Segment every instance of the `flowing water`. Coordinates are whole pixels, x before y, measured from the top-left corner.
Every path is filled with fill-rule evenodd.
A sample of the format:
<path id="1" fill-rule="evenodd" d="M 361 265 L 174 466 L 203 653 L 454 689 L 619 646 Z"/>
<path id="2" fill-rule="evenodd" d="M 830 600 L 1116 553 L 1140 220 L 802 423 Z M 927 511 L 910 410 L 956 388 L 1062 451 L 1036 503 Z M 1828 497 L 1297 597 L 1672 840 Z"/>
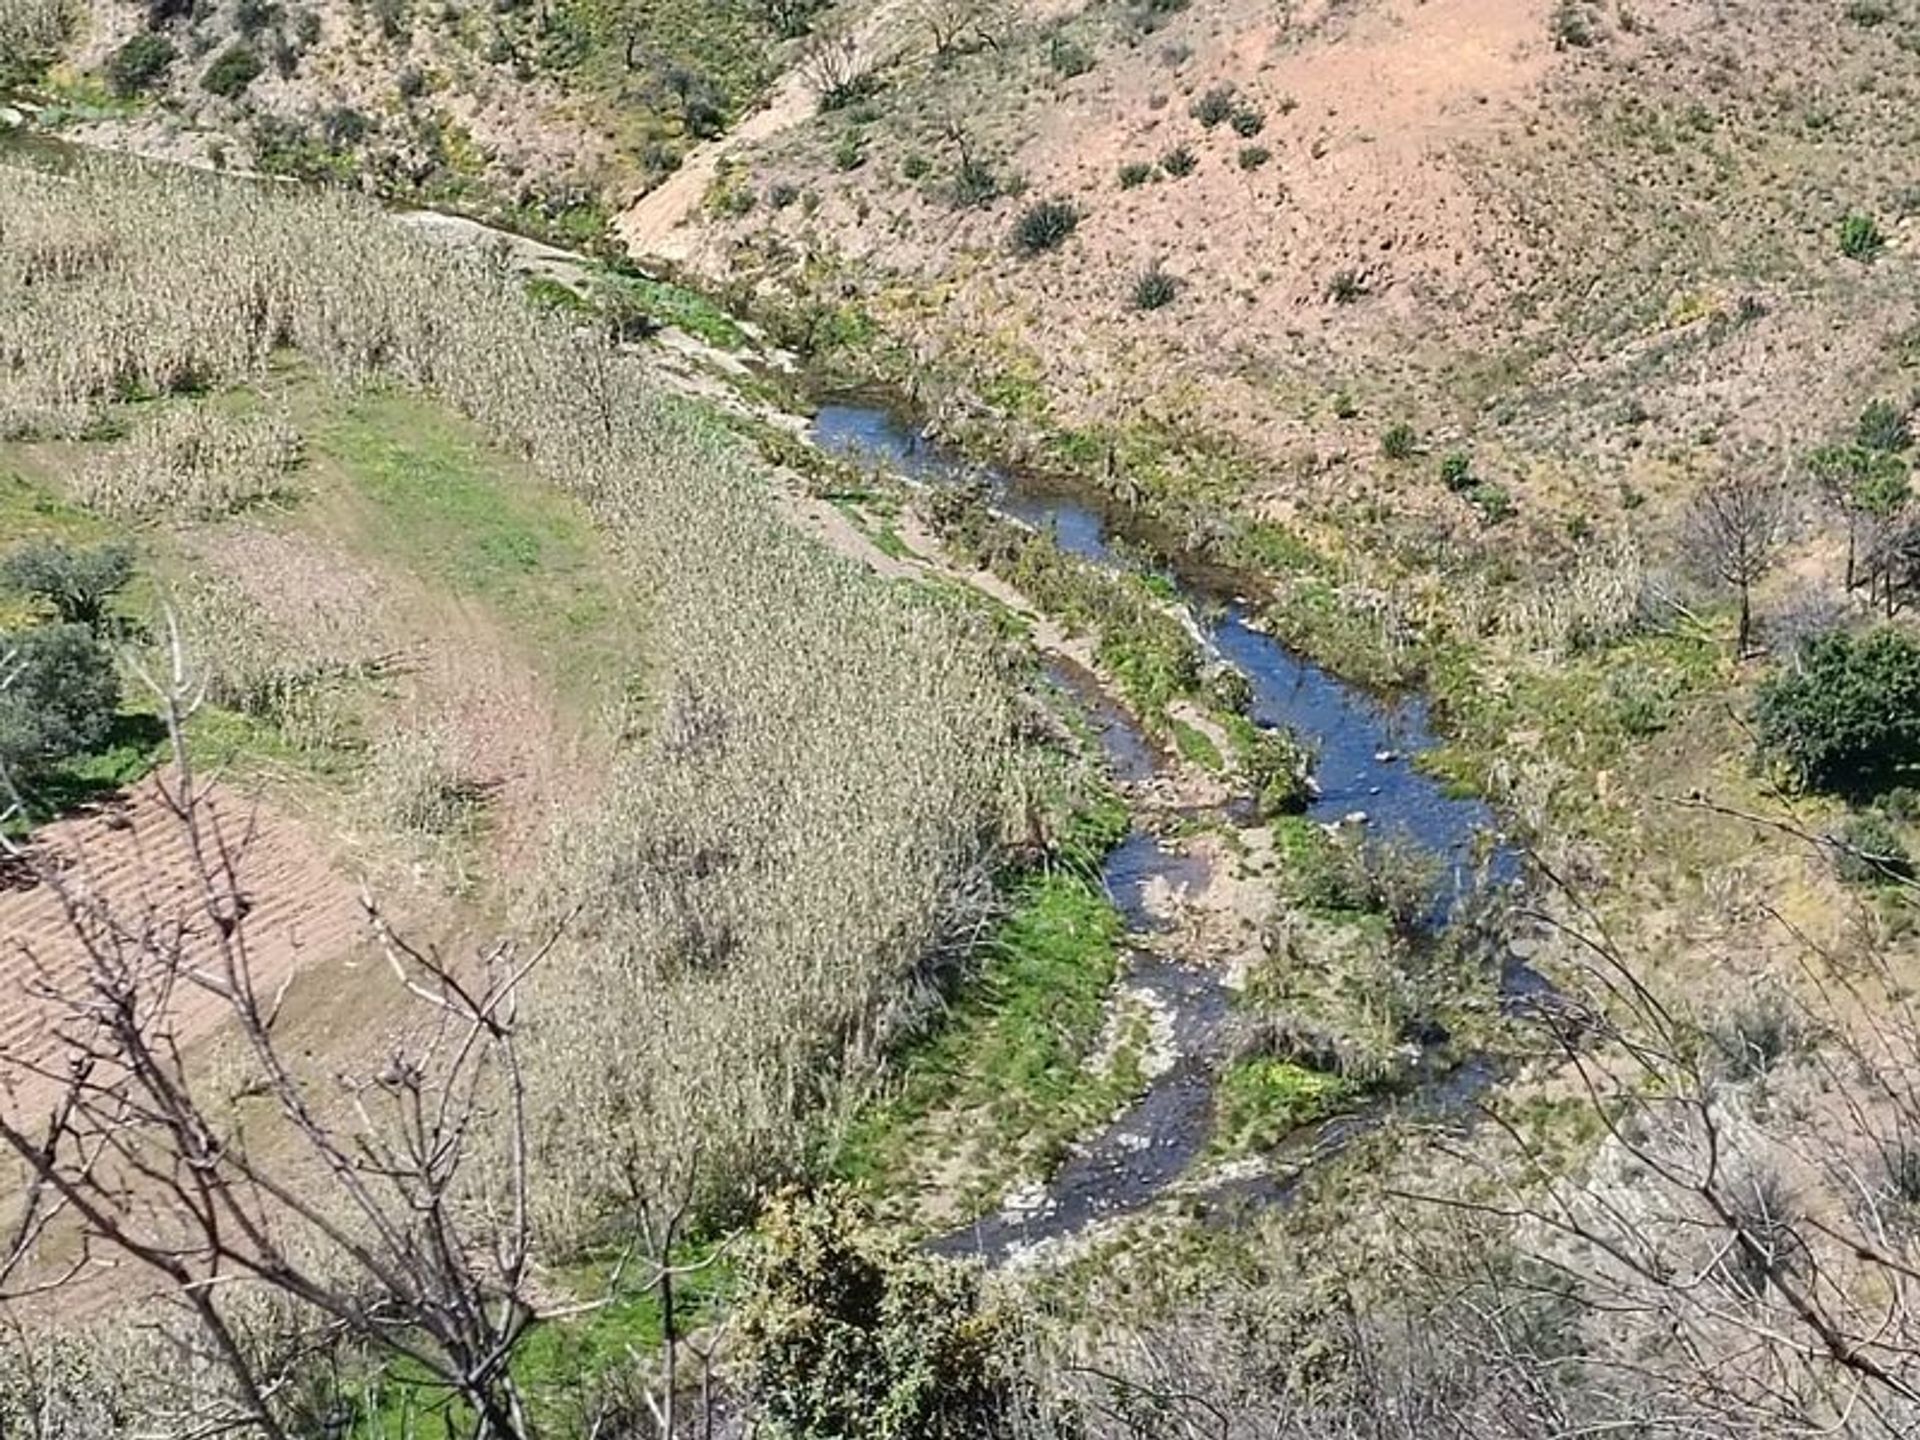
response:
<path id="1" fill-rule="evenodd" d="M 1435 741 L 1426 706 L 1418 697 L 1377 695 L 1345 682 L 1290 650 L 1254 624 L 1248 604 L 1216 573 L 1174 561 L 1161 570 L 1211 650 L 1247 676 L 1257 723 L 1291 730 L 1316 747 L 1319 792 L 1308 813 L 1324 823 L 1363 819 L 1373 833 L 1404 836 L 1444 863 L 1434 913 L 1441 920 L 1477 876 L 1502 884 L 1518 875 L 1517 857 L 1499 841 L 1495 818 L 1483 801 L 1456 796 L 1408 762 Z M 1176 1059 L 1110 1127 L 1077 1148 L 1039 1194 L 934 1241 L 935 1250 L 1001 1261 L 1041 1243 L 1074 1235 L 1096 1220 L 1140 1209 L 1185 1176 L 1207 1149 L 1232 997 L 1218 973 L 1137 948 L 1128 957 L 1124 983 L 1169 1017 Z M 818 448 L 931 486 L 987 481 L 997 510 L 1052 535 L 1063 550 L 1115 570 L 1138 565 L 1121 517 L 1077 493 L 1008 471 L 975 466 L 928 439 L 886 406 L 847 400 L 820 406 L 809 432 Z M 1430 1073 L 1409 1095 L 1305 1128 L 1285 1142 L 1260 1174 L 1216 1186 L 1200 1200 L 1221 1214 L 1284 1200 L 1304 1170 L 1399 1113 L 1457 1113 L 1498 1077 L 1491 1062 L 1475 1059 Z M 1108 857 L 1103 874 L 1117 906 L 1136 932 L 1153 929 L 1145 895 L 1149 883 L 1180 889 L 1205 880 L 1198 861 L 1167 851 L 1152 835 L 1136 828 Z M 1162 762 L 1136 723 L 1085 674 L 1060 665 L 1050 673 L 1092 719 L 1118 779 L 1143 780 Z M 1526 967 L 1510 962 L 1503 983 L 1512 1003 L 1544 984 Z"/>

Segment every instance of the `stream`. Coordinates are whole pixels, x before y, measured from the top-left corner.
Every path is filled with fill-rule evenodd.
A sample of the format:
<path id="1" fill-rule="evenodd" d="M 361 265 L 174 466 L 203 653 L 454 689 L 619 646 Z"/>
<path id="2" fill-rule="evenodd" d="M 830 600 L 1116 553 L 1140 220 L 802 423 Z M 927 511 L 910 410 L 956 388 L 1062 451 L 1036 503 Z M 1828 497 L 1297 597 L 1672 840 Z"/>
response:
<path id="1" fill-rule="evenodd" d="M 1437 741 L 1419 697 L 1377 695 L 1341 681 L 1262 631 L 1229 579 L 1198 565 L 1176 561 L 1161 571 L 1209 649 L 1244 673 L 1252 689 L 1251 717 L 1260 725 L 1290 729 L 1317 748 L 1317 794 L 1307 814 L 1322 823 L 1364 823 L 1375 833 L 1406 836 L 1443 865 L 1433 915 L 1438 924 L 1475 882 L 1511 883 L 1521 872 L 1517 854 L 1500 842 L 1494 815 L 1481 800 L 1456 796 L 1408 762 Z M 1216 969 L 1184 964 L 1138 945 L 1126 955 L 1122 980 L 1131 991 L 1149 996 L 1170 1020 L 1175 1060 L 1109 1126 L 1074 1149 L 1040 1193 L 937 1239 L 931 1249 L 1001 1263 L 1045 1243 L 1072 1237 L 1096 1222 L 1142 1209 L 1183 1180 L 1207 1151 L 1234 996 Z M 997 511 L 1051 534 L 1064 550 L 1105 568 L 1138 568 L 1116 546 L 1128 538 L 1126 518 L 1079 493 L 1027 476 L 972 463 L 932 441 L 888 407 L 850 399 L 820 406 L 807 433 L 825 453 L 879 466 L 924 486 L 988 481 Z M 1409 1093 L 1371 1102 L 1298 1131 L 1282 1142 L 1259 1173 L 1218 1181 L 1198 1197 L 1201 1210 L 1229 1218 L 1245 1207 L 1282 1203 L 1308 1169 L 1397 1115 L 1458 1116 L 1499 1077 L 1493 1062 L 1476 1056 L 1446 1068 L 1431 1065 Z M 1145 900 L 1150 887 L 1195 888 L 1206 880 L 1205 862 L 1170 850 L 1137 826 L 1106 856 L 1102 878 L 1133 934 L 1151 932 L 1157 923 Z M 1092 676 L 1061 663 L 1048 671 L 1093 722 L 1115 778 L 1136 783 L 1151 779 L 1163 763 L 1162 752 Z M 413 214 L 401 218 L 451 245 L 498 237 L 531 274 L 594 264 L 584 257 L 456 217 Z M 24 154 L 55 168 L 70 162 L 74 147 L 26 127 L 0 126 L 0 153 Z M 1545 980 L 1515 959 L 1503 964 L 1503 1005 L 1515 1010 L 1552 993 Z"/>
<path id="2" fill-rule="evenodd" d="M 1342 681 L 1256 627 L 1248 603 L 1204 568 L 1175 565 L 1162 571 L 1211 651 L 1243 672 L 1253 691 L 1252 718 L 1262 725 L 1290 729 L 1316 747 L 1318 793 L 1307 814 L 1322 823 L 1363 823 L 1375 833 L 1405 836 L 1443 863 L 1433 918 L 1440 924 L 1478 878 L 1502 885 L 1519 877 L 1519 857 L 1499 840 L 1495 816 L 1482 801 L 1450 794 L 1409 760 L 1436 742 L 1425 704 L 1416 697 L 1376 695 Z M 1104 1130 L 1076 1147 L 1044 1188 L 933 1242 L 932 1250 L 1005 1262 L 1040 1245 L 1076 1235 L 1095 1222 L 1139 1210 L 1182 1181 L 1207 1150 L 1234 995 L 1216 969 L 1189 965 L 1137 946 L 1126 957 L 1123 980 L 1128 989 L 1149 995 L 1171 1021 L 1176 1061 Z M 1126 538 L 1122 519 L 1077 493 L 1008 471 L 974 465 L 941 446 L 884 406 L 843 399 L 819 407 L 808 433 L 821 450 L 931 486 L 987 481 L 995 510 L 1051 534 L 1062 549 L 1105 568 L 1130 568 L 1115 546 Z M 1430 1066 L 1408 1094 L 1375 1101 L 1294 1132 L 1258 1173 L 1222 1181 L 1197 1196 L 1202 1211 L 1225 1215 L 1286 1200 L 1306 1170 L 1397 1115 L 1458 1115 L 1499 1076 L 1491 1061 L 1475 1057 L 1449 1067 Z M 1182 889 L 1205 881 L 1204 862 L 1169 850 L 1138 826 L 1107 856 L 1102 878 L 1134 934 L 1156 928 L 1144 898 L 1150 883 Z M 1157 749 L 1132 718 L 1086 674 L 1057 665 L 1049 673 L 1092 720 L 1117 780 L 1150 779 L 1161 763 Z M 1503 965 L 1503 1003 L 1513 1009 L 1541 993 L 1545 981 L 1511 959 Z"/>

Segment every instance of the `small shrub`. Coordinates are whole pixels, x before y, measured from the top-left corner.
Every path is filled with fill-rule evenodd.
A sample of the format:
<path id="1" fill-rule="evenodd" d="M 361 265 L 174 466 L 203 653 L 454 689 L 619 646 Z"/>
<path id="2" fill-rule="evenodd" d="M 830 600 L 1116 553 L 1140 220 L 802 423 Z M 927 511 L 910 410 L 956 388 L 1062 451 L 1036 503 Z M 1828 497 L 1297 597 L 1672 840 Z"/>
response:
<path id="1" fill-rule="evenodd" d="M 949 192 L 950 202 L 957 208 L 969 208 L 987 205 L 1008 191 L 1008 187 L 991 167 L 975 158 L 969 157 L 963 160 L 956 170 Z"/>
<path id="2" fill-rule="evenodd" d="M 241 35 L 250 39 L 255 37 L 271 26 L 277 24 L 281 17 L 280 7 L 269 0 L 236 0 L 233 12 L 235 27 Z"/>
<path id="3" fill-rule="evenodd" d="M 111 544 L 77 551 L 57 542 L 43 541 L 22 546 L 0 559 L 0 585 L 45 604 L 65 624 L 76 624 L 95 631 L 104 628 L 112 598 L 127 586 L 133 574 L 133 554 L 125 545 Z"/>
<path id="4" fill-rule="evenodd" d="M 1222 85 L 1211 88 L 1191 105 L 1189 113 L 1205 127 L 1210 129 L 1227 120 L 1234 112 L 1234 93 L 1231 86 Z"/>
<path id="5" fill-rule="evenodd" d="M 1162 168 L 1167 174 L 1176 178 L 1183 178 L 1193 173 L 1198 167 L 1198 158 L 1188 145 L 1181 144 L 1168 151 L 1162 158 L 1160 163 Z"/>
<path id="6" fill-rule="evenodd" d="M 1357 418 L 1360 413 L 1359 401 L 1350 393 L 1344 389 L 1336 392 L 1331 398 L 1331 407 L 1336 418 L 1343 420 L 1351 420 Z"/>
<path id="7" fill-rule="evenodd" d="M 1885 247 L 1886 237 L 1875 219 L 1868 215 L 1856 213 L 1846 216 L 1840 228 L 1838 244 L 1843 257 L 1867 263 L 1877 256 Z"/>
<path id="8" fill-rule="evenodd" d="M 1267 164 L 1271 158 L 1271 152 L 1267 147 L 1256 145 L 1249 145 L 1241 148 L 1238 153 L 1237 159 L 1239 167 L 1244 171 L 1251 171 Z"/>
<path id="9" fill-rule="evenodd" d="M 779 181 L 769 187 L 767 198 L 770 209 L 783 210 L 789 207 L 799 199 L 801 194 L 800 188 L 791 182 Z"/>
<path id="10" fill-rule="evenodd" d="M 1049 63 L 1056 73 L 1064 79 L 1072 79 L 1089 72 L 1094 68 L 1095 57 L 1088 48 L 1063 36 L 1056 35 L 1051 39 L 1048 55 Z"/>
<path id="11" fill-rule="evenodd" d="M 1893 12 L 1885 0 L 1850 0 L 1845 11 L 1847 18 L 1854 24 L 1863 28 L 1876 28 L 1892 18 Z"/>
<path id="12" fill-rule="evenodd" d="M 1264 115 L 1257 109 L 1250 106 L 1243 105 L 1235 108 L 1229 118 L 1232 129 L 1241 137 L 1249 139 L 1259 134 L 1264 129 L 1265 121 Z"/>
<path id="13" fill-rule="evenodd" d="M 916 182 L 923 179 L 931 172 L 932 163 L 926 155 L 917 151 L 907 153 L 901 162 L 901 173 L 907 180 Z"/>
<path id="14" fill-rule="evenodd" d="M 1313 749 L 1288 730 L 1258 728 L 1242 741 L 1239 758 L 1262 818 L 1303 812 L 1314 796 L 1312 777 L 1316 758 Z"/>
<path id="15" fill-rule="evenodd" d="M 1597 37 L 1592 19 L 1583 0 L 1560 0 L 1550 19 L 1549 30 L 1556 49 L 1592 47 Z"/>
<path id="16" fill-rule="evenodd" d="M 1119 185 L 1123 189 L 1136 188 L 1150 180 L 1153 174 L 1153 166 L 1150 162 L 1140 161 L 1131 161 L 1121 165 L 1118 172 Z"/>
<path id="17" fill-rule="evenodd" d="M 201 86 L 206 92 L 230 100 L 237 100 L 261 74 L 264 67 L 259 55 L 247 45 L 236 42 L 220 53 L 202 75 Z"/>
<path id="18" fill-rule="evenodd" d="M 481 789 L 461 775 L 453 759 L 455 748 L 451 735 L 435 727 L 405 726 L 386 732 L 369 747 L 365 794 L 370 810 L 395 830 L 423 837 L 450 838 L 470 829 L 478 817 L 483 797 Z"/>
<path id="19" fill-rule="evenodd" d="M 1880 811 L 1868 811 L 1849 818 L 1838 835 L 1834 837 L 1837 875 L 1847 885 L 1876 886 L 1913 878 L 1914 869 L 1910 853 L 1888 816 Z"/>
<path id="20" fill-rule="evenodd" d="M 161 82 L 177 57 L 176 47 L 165 37 L 149 33 L 142 33 L 134 36 L 116 50 L 106 66 L 109 86 L 115 95 L 125 98 L 145 92 Z"/>
<path id="21" fill-rule="evenodd" d="M 1416 455 L 1418 448 L 1418 433 L 1411 424 L 1401 421 L 1389 426 L 1381 435 L 1380 444 L 1381 454 L 1387 459 L 1398 462 L 1410 460 Z"/>
<path id="22" fill-rule="evenodd" d="M 1479 511 L 1484 524 L 1496 524 L 1510 517 L 1514 510 L 1514 504 L 1510 494 L 1505 488 L 1490 482 L 1481 482 L 1472 486 L 1467 492 L 1467 499 Z"/>
<path id="23" fill-rule="evenodd" d="M 1134 310 L 1147 311 L 1159 309 L 1171 303 L 1180 291 L 1180 280 L 1164 270 L 1157 262 L 1136 278 L 1131 291 L 1131 303 Z"/>
<path id="24" fill-rule="evenodd" d="M 1038 202 L 1026 209 L 1016 221 L 1013 234 L 1014 250 L 1023 255 L 1032 256 L 1059 248 L 1075 231 L 1080 217 L 1078 211 L 1070 202 L 1055 199 Z"/>
<path id="25" fill-rule="evenodd" d="M 866 138 L 858 129 L 849 128 L 842 133 L 832 153 L 832 163 L 836 169 L 845 172 L 859 168 L 865 162 Z"/>
<path id="26" fill-rule="evenodd" d="M 427 86 L 426 77 L 420 69 L 411 66 L 402 69 L 397 75 L 395 82 L 397 91 L 402 100 L 409 102 L 417 99 L 425 93 Z"/>
<path id="27" fill-rule="evenodd" d="M 1369 289 L 1366 278 L 1362 272 L 1349 268 L 1337 272 L 1329 282 L 1326 293 L 1328 298 L 1335 304 L 1344 305 L 1352 304 L 1365 297 Z"/>
<path id="28" fill-rule="evenodd" d="M 1874 399 L 1863 410 L 1856 424 L 1857 445 L 1864 450 L 1886 453 L 1896 453 L 1909 449 L 1913 440 L 1908 412 L 1888 400 Z"/>
<path id="29" fill-rule="evenodd" d="M 1808 1039 L 1801 1015 L 1779 991 L 1767 988 L 1737 1000 L 1718 1013 L 1705 1027 L 1705 1033 L 1726 1072 L 1737 1079 L 1751 1079 L 1763 1076 L 1789 1055 L 1804 1047 Z"/>
<path id="30" fill-rule="evenodd" d="M 60 623 L 0 636 L 0 659 L 12 681 L 0 692 L 0 770 L 16 779 L 29 779 L 48 766 L 101 746 L 110 734 L 121 696 L 117 672 L 111 656 L 86 624 Z"/>
<path id="31" fill-rule="evenodd" d="M 1462 494 L 1474 487 L 1471 457 L 1463 451 L 1452 451 L 1442 457 L 1439 468 L 1439 476 L 1444 486 L 1450 491 Z"/>

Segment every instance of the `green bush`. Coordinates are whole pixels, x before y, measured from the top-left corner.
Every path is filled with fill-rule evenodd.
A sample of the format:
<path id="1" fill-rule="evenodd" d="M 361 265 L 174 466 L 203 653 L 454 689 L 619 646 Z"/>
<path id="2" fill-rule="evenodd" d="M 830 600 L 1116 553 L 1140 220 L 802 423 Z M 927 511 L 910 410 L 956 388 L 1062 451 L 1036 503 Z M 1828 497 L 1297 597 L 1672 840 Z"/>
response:
<path id="1" fill-rule="evenodd" d="M 760 1227 L 760 1244 L 736 1318 L 740 1372 L 772 1440 L 991 1440 L 1009 1434 L 1014 1390 L 1008 1364 L 1016 1349 L 1012 1323 L 983 1298 L 978 1268 L 920 1254 L 913 1247 L 876 1229 L 862 1208 L 839 1191 L 816 1197 L 781 1196 L 770 1205 Z"/>
<path id="2" fill-rule="evenodd" d="M 1803 649 L 1798 664 L 1761 684 L 1755 707 L 1756 734 L 1763 752 L 1786 767 L 1801 785 L 1844 793 L 1866 793 L 1893 783 L 1920 758 L 1920 643 L 1895 629 L 1881 629 L 1862 636 L 1839 630 L 1817 637 Z"/>
<path id="3" fill-rule="evenodd" d="M 1229 118 L 1232 129 L 1241 137 L 1249 139 L 1257 135 L 1264 129 L 1265 121 L 1264 115 L 1258 109 L 1243 105 L 1235 108 Z"/>
<path id="4" fill-rule="evenodd" d="M 1007 191 L 1007 187 L 997 173 L 983 162 L 969 156 L 957 167 L 949 192 L 950 202 L 957 208 L 969 208 L 987 205 Z"/>
<path id="5" fill-rule="evenodd" d="M 1876 810 L 1851 816 L 1834 839 L 1836 843 L 1836 871 L 1844 882 L 1855 885 L 1881 885 L 1913 877 L 1914 869 L 1911 854 L 1888 816 Z"/>
<path id="6" fill-rule="evenodd" d="M 1856 425 L 1857 444 L 1862 450 L 1885 453 L 1898 453 L 1911 447 L 1912 437 L 1908 412 L 1888 400 L 1874 399 L 1863 409 Z"/>
<path id="7" fill-rule="evenodd" d="M 124 98 L 142 93 L 160 82 L 177 57 L 176 47 L 165 37 L 149 33 L 141 33 L 132 37 L 114 52 L 106 67 L 108 84 L 113 93 Z"/>
<path id="8" fill-rule="evenodd" d="M 1514 503 L 1510 494 L 1505 488 L 1496 484 L 1484 481 L 1474 484 L 1467 492 L 1467 500 L 1479 510 L 1484 523 L 1495 524 L 1511 516 L 1514 510 Z"/>
<path id="9" fill-rule="evenodd" d="M 1089 49 L 1063 36 L 1057 35 L 1051 39 L 1048 55 L 1049 63 L 1056 73 L 1067 80 L 1090 72 L 1095 63 L 1095 57 Z"/>
<path id="10" fill-rule="evenodd" d="M 1118 176 L 1120 187 L 1124 189 L 1136 188 L 1150 180 L 1153 173 L 1153 167 L 1150 162 L 1140 161 L 1129 161 L 1119 167 Z"/>
<path id="11" fill-rule="evenodd" d="M 858 129 L 850 128 L 843 132 L 835 146 L 832 157 L 835 168 L 841 171 L 853 171 L 865 162 L 866 138 Z"/>
<path id="12" fill-rule="evenodd" d="M 1471 457 L 1464 451 L 1452 451 L 1442 457 L 1439 469 L 1439 476 L 1444 486 L 1451 492 L 1464 493 L 1472 489 L 1476 483 L 1472 471 Z"/>
<path id="13" fill-rule="evenodd" d="M 931 173 L 932 163 L 926 155 L 915 150 L 903 157 L 901 163 L 902 176 L 910 181 L 919 181 Z"/>
<path id="14" fill-rule="evenodd" d="M 132 552 L 125 545 L 111 544 L 77 551 L 57 542 L 45 541 L 23 546 L 0 559 L 0 585 L 46 604 L 63 623 L 78 624 L 98 632 L 104 625 L 111 600 L 131 581 L 133 566 Z"/>
<path id="15" fill-rule="evenodd" d="M 1358 270 L 1348 268 L 1337 271 L 1327 286 L 1327 296 L 1333 303 L 1344 305 L 1355 303 L 1368 293 L 1368 284 L 1365 276 Z"/>
<path id="16" fill-rule="evenodd" d="M 1848 215 L 1843 221 L 1839 233 L 1839 248 L 1841 253 L 1848 258 L 1865 262 L 1873 259 L 1885 247 L 1886 237 L 1872 216 L 1857 213 Z"/>
<path id="17" fill-rule="evenodd" d="M 1234 112 L 1234 93 L 1231 86 L 1222 85 L 1211 88 L 1190 106 L 1190 114 L 1205 127 L 1210 129 L 1227 120 Z"/>
<path id="18" fill-rule="evenodd" d="M 1313 750 L 1290 731 L 1258 727 L 1242 737 L 1238 756 L 1263 819 L 1305 811 L 1315 795 L 1312 778 L 1316 758 Z"/>
<path id="19" fill-rule="evenodd" d="M 202 76 L 201 88 L 209 93 L 231 100 L 238 99 L 262 72 L 263 64 L 256 52 L 245 44 L 236 42 L 223 51 L 209 66 Z"/>
<path id="20" fill-rule="evenodd" d="M 1180 280 L 1166 271 L 1157 262 L 1136 278 L 1131 291 L 1131 307 L 1140 311 L 1156 310 L 1170 304 L 1179 294 Z"/>
<path id="21" fill-rule="evenodd" d="M 1398 462 L 1412 459 L 1418 451 L 1418 435 L 1412 424 L 1402 421 L 1389 426 L 1381 435 L 1380 444 L 1381 453 L 1387 459 Z"/>
<path id="22" fill-rule="evenodd" d="M 1249 145 L 1241 148 L 1237 156 L 1239 167 L 1244 171 L 1251 171 L 1265 165 L 1271 158 L 1271 152 L 1267 147 L 1256 145 Z"/>
<path id="23" fill-rule="evenodd" d="M 1013 244 L 1018 253 L 1030 256 L 1057 249 L 1074 233 L 1080 217 L 1076 208 L 1069 202 L 1057 199 L 1040 201 L 1029 207 L 1016 221 L 1013 234 Z"/>
<path id="24" fill-rule="evenodd" d="M 16 778 L 29 778 L 47 766 L 99 747 L 107 740 L 119 705 L 119 683 L 113 659 L 85 624 L 60 623 L 0 636 L 0 674 L 11 678 L 0 694 L 0 770 Z"/>
<path id="25" fill-rule="evenodd" d="M 1161 167 L 1168 175 L 1178 178 L 1183 178 L 1193 173 L 1198 167 L 1198 158 L 1188 145 L 1181 144 L 1168 151 L 1161 159 Z"/>

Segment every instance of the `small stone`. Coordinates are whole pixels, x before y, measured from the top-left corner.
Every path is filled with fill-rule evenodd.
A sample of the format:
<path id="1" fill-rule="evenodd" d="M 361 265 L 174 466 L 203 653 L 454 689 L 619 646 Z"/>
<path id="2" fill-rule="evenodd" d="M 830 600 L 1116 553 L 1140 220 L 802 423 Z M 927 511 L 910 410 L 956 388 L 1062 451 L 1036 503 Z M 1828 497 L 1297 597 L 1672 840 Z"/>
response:
<path id="1" fill-rule="evenodd" d="M 1362 810 L 1356 810 L 1345 815 L 1342 820 L 1343 824 L 1355 826 L 1365 826 L 1369 820 L 1368 812 Z"/>
<path id="2" fill-rule="evenodd" d="M 0 129 L 11 129 L 19 127 L 25 123 L 25 115 L 17 109 L 8 105 L 0 105 Z"/>
<path id="3" fill-rule="evenodd" d="M 1399 756 L 1396 751 L 1389 749 L 1383 749 L 1376 752 L 1373 757 L 1376 763 L 1387 764 L 1398 760 Z"/>

